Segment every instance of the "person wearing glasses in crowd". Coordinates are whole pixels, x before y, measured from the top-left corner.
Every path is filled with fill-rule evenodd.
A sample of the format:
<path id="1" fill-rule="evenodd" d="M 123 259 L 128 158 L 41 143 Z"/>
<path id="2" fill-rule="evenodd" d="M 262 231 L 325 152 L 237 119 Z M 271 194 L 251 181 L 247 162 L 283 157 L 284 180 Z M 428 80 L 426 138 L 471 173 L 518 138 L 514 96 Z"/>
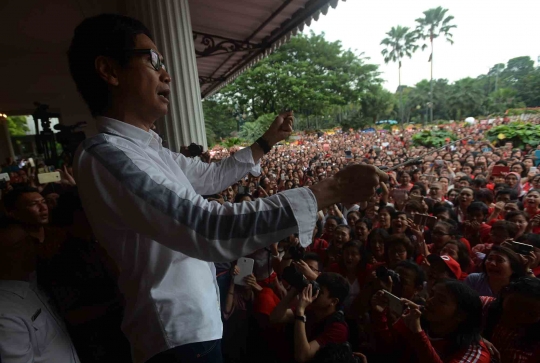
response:
<path id="1" fill-rule="evenodd" d="M 299 233 L 300 244 L 305 247 L 310 243 L 317 218 L 317 211 L 338 203 L 371 200 L 381 181 L 387 181 L 387 175 L 373 166 L 354 165 L 308 188 L 296 188 L 256 201 L 237 204 L 208 202 L 200 195 L 213 195 L 221 192 L 249 173 L 260 175 L 260 160 L 277 143 L 292 134 L 292 112 L 280 114 L 257 142 L 218 163 L 208 164 L 171 151 L 163 147 L 161 138 L 152 130 L 157 119 L 167 114 L 171 97 L 171 78 L 148 29 L 140 21 L 120 15 L 102 14 L 85 20 L 76 28 L 68 53 L 70 71 L 79 92 L 95 118 L 99 134 L 84 141 L 75 155 L 73 166 L 83 205 L 97 238 L 118 265 L 120 272 L 118 284 L 127 301 L 122 327 L 131 344 L 133 362 L 221 362 L 222 323 L 214 262 L 231 261 L 265 247 L 294 233 Z"/>

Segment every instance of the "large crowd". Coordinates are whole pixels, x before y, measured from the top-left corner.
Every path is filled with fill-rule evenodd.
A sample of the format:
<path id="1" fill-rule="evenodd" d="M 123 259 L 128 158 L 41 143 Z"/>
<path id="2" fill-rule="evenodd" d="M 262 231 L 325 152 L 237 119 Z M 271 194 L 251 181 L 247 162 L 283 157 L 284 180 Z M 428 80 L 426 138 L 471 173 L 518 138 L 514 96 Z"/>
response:
<path id="1" fill-rule="evenodd" d="M 540 177 L 536 167 L 540 162 L 540 149 L 529 145 L 517 150 L 511 143 L 497 148 L 485 139 L 486 130 L 504 120 L 484 124 L 439 126 L 455 133 L 459 141 L 438 149 L 415 146 L 411 139 L 416 129 L 371 132 L 343 131 L 300 135 L 286 144 L 276 146 L 261 162 L 261 175 L 249 175 L 220 193 L 204 197 L 214 203 L 246 203 L 287 190 L 313 185 L 332 176 L 351 163 L 373 164 L 388 173 L 388 182 L 381 182 L 375 198 L 368 202 L 351 201 L 320 211 L 311 246 L 301 248 L 296 234 L 249 255 L 242 260 L 216 264 L 224 330 L 222 343 L 224 362 L 428 362 L 531 363 L 540 361 Z M 50 169 L 36 159 L 36 165 L 8 159 L 1 169 L 10 179 L 2 183 L 2 224 L 0 228 L 0 357 L 7 362 L 26 362 L 22 335 L 16 322 L 2 314 L 4 282 L 32 272 L 34 276 L 33 290 L 50 304 L 58 323 L 58 336 L 39 337 L 39 316 L 32 316 L 36 334 L 30 338 L 63 345 L 71 341 L 81 362 L 131 362 L 130 347 L 120 328 L 124 301 L 116 285 L 117 269 L 93 235 L 80 200 L 69 164 L 58 170 L 62 180 L 44 185 L 38 183 L 39 170 Z M 213 163 L 231 155 L 236 150 L 216 149 L 206 155 Z"/>

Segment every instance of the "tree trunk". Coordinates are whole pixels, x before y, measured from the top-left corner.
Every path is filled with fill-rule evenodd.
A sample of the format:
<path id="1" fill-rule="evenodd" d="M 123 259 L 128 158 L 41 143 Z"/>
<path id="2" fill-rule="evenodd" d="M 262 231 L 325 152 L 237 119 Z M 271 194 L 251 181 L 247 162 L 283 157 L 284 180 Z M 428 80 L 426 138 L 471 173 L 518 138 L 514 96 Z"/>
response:
<path id="1" fill-rule="evenodd" d="M 399 107 L 400 117 L 401 127 L 403 131 L 404 129 L 403 108 L 402 101 L 402 96 L 401 77 L 401 60 L 399 60 L 398 76 L 399 90 Z"/>
<path id="2" fill-rule="evenodd" d="M 431 47 L 431 66 L 430 85 L 430 123 L 433 123 L 433 110 L 434 106 L 433 101 L 433 60 L 434 56 L 433 51 L 434 53 L 433 46 L 433 36 L 432 32 L 430 37 Z"/>

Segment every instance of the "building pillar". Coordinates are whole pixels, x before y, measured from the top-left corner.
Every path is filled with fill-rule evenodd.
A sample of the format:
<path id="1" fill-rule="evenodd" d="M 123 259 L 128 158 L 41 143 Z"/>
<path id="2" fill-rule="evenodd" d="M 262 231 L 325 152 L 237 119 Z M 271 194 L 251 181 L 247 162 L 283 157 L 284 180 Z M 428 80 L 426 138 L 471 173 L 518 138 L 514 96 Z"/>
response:
<path id="1" fill-rule="evenodd" d="M 14 158 L 15 156 L 11 140 L 11 137 L 8 128 L 8 124 L 7 119 L 0 117 L 0 164 L 3 164 L 8 157 Z"/>
<path id="2" fill-rule="evenodd" d="M 187 146 L 193 142 L 202 145 L 206 150 L 207 144 L 198 73 L 191 24 L 188 0 L 129 0 L 127 9 L 130 14 L 143 22 L 149 29 L 160 52 L 164 55 L 165 65 L 171 77 L 171 91 L 168 115 L 157 123 L 158 131 L 167 143 L 167 147 L 174 151 L 179 151 L 181 146 Z"/>

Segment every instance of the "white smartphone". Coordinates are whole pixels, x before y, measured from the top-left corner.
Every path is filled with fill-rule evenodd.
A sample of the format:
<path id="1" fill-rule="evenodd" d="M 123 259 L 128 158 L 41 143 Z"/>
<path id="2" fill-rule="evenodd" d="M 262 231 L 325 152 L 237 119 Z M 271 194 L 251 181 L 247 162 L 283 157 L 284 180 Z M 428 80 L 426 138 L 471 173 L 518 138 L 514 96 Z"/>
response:
<path id="1" fill-rule="evenodd" d="M 45 184 L 59 181 L 61 180 L 60 173 L 58 172 L 48 172 L 50 173 L 46 173 L 38 174 L 38 180 L 40 184 Z"/>
<path id="2" fill-rule="evenodd" d="M 383 290 L 385 295 L 388 299 L 388 305 L 390 310 L 399 316 L 401 316 L 403 313 L 404 308 L 400 298 L 396 296 L 385 290 Z"/>
<path id="3" fill-rule="evenodd" d="M 35 167 L 35 163 L 33 159 L 34 158 L 30 158 L 28 159 L 28 163 L 29 163 L 31 167 Z"/>
<path id="4" fill-rule="evenodd" d="M 6 182 L 10 181 L 10 177 L 8 173 L 1 173 L 0 176 L 0 181 L 6 181 Z"/>
<path id="5" fill-rule="evenodd" d="M 240 270 L 238 275 L 234 276 L 234 282 L 237 286 L 238 285 L 246 286 L 244 279 L 248 276 L 252 274 L 254 265 L 254 259 L 248 258 L 241 258 L 237 260 L 237 265 L 239 269 Z"/>
<path id="6" fill-rule="evenodd" d="M 529 172 L 529 173 L 533 173 L 537 174 L 538 172 L 538 171 L 537 167 L 534 166 L 530 167 Z"/>

